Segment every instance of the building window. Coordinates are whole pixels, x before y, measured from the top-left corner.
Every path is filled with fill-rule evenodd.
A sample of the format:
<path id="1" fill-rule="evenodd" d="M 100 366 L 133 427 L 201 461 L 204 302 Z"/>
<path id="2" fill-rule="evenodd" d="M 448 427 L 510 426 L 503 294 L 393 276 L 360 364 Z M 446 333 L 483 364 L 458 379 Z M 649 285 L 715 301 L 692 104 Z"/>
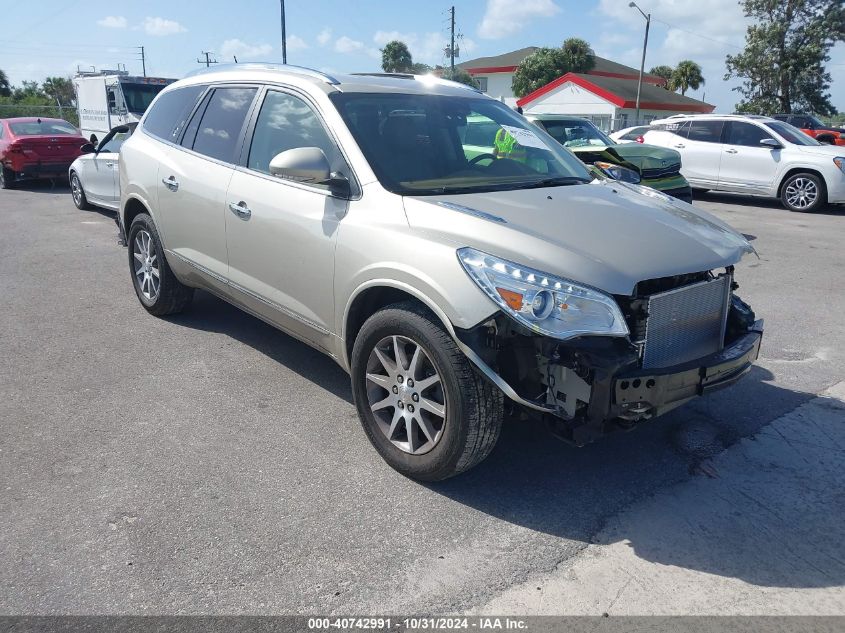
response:
<path id="1" fill-rule="evenodd" d="M 473 77 L 478 82 L 479 88 L 482 92 L 486 93 L 488 88 L 488 77 Z"/>

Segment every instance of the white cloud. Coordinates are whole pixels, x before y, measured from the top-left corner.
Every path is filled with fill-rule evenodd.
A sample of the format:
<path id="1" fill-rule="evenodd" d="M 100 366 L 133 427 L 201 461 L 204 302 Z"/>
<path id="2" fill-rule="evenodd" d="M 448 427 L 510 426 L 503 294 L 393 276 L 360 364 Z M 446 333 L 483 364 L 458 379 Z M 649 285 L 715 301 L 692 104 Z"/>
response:
<path id="1" fill-rule="evenodd" d="M 188 30 L 179 23 L 179 22 L 159 17 L 146 17 L 142 25 L 143 30 L 149 35 L 154 36 L 164 36 L 184 32 Z"/>
<path id="2" fill-rule="evenodd" d="M 417 33 L 403 33 L 395 30 L 391 31 L 383 31 L 379 30 L 373 35 L 373 42 L 382 47 L 391 41 L 396 40 L 403 42 L 409 46 L 417 41 Z"/>
<path id="3" fill-rule="evenodd" d="M 500 39 L 519 32 L 532 20 L 543 17 L 550 17 L 560 12 L 560 8 L 551 0 L 488 0 L 486 10 L 478 29 L 479 36 L 486 39 Z"/>
<path id="4" fill-rule="evenodd" d="M 109 28 L 116 28 L 121 29 L 127 27 L 127 19 L 123 16 L 107 16 L 102 19 L 97 21 L 97 24 L 102 27 Z"/>
<path id="5" fill-rule="evenodd" d="M 334 50 L 339 53 L 351 53 L 359 51 L 363 49 L 364 45 L 362 42 L 352 39 L 347 36 L 342 36 L 335 41 Z"/>
<path id="6" fill-rule="evenodd" d="M 294 51 L 303 50 L 309 48 L 309 46 L 304 39 L 295 35 L 291 35 L 287 37 L 286 47 L 288 51 Z"/>
<path id="7" fill-rule="evenodd" d="M 237 57 L 240 59 L 245 59 L 261 57 L 267 57 L 273 50 L 273 46 L 268 44 L 262 44 L 252 45 L 236 38 L 232 38 L 224 41 L 218 49 L 220 57 L 224 58 Z"/>
<path id="8" fill-rule="evenodd" d="M 320 46 L 324 46 L 328 44 L 332 37 L 332 29 L 328 27 L 324 27 L 317 37 L 317 41 Z"/>

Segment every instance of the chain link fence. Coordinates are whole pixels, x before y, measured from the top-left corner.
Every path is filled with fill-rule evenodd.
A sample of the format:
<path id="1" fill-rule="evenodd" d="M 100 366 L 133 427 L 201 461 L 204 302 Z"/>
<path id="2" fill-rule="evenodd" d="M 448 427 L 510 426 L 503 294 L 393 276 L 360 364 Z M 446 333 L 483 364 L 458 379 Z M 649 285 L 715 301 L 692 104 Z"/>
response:
<path id="1" fill-rule="evenodd" d="M 0 104 L 0 118 L 27 117 L 59 118 L 68 121 L 78 128 L 79 124 L 78 112 L 75 107 L 67 106 L 61 106 L 57 105 L 53 106 L 18 104 Z"/>

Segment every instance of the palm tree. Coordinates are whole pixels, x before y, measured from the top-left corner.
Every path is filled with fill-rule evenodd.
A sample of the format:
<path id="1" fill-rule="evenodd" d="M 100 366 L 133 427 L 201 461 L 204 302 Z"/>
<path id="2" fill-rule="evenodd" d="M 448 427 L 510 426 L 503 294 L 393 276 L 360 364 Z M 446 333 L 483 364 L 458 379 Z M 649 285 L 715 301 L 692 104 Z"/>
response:
<path id="1" fill-rule="evenodd" d="M 651 68 L 649 72 L 650 75 L 659 77 L 665 80 L 659 85 L 662 87 L 668 89 L 674 70 L 671 66 L 665 65 L 660 65 Z"/>
<path id="2" fill-rule="evenodd" d="M 406 44 L 398 40 L 394 40 L 387 43 L 381 51 L 382 55 L 382 67 L 385 72 L 392 73 L 407 73 L 412 71 L 413 67 L 413 62 L 411 54 Z"/>
<path id="3" fill-rule="evenodd" d="M 670 83 L 671 90 L 680 91 L 683 96 L 688 89 L 696 90 L 705 83 L 702 73 L 701 66 L 690 60 L 682 60 L 673 71 Z"/>
<path id="4" fill-rule="evenodd" d="M 0 96 L 7 97 L 11 95 L 11 86 L 8 77 L 4 71 L 0 69 Z"/>

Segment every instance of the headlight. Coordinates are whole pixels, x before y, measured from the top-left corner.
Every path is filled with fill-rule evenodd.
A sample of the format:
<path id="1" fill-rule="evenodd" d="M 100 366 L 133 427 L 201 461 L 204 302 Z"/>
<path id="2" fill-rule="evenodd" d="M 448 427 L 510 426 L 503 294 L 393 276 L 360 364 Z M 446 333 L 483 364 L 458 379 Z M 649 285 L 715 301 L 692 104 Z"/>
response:
<path id="1" fill-rule="evenodd" d="M 837 157 L 833 159 L 833 161 L 838 168 L 842 171 L 845 172 L 845 157 Z"/>
<path id="2" fill-rule="evenodd" d="M 598 161 L 593 164 L 602 171 L 606 175 L 614 180 L 626 182 L 634 184 L 639 184 L 641 180 L 640 174 L 636 171 L 622 166 L 607 162 L 602 161 Z"/>
<path id="3" fill-rule="evenodd" d="M 584 335 L 626 336 L 629 332 L 621 311 L 613 298 L 596 290 L 507 261 L 470 248 L 458 249 L 458 258 L 467 273 L 492 300 L 501 307 L 504 312 L 534 332 L 562 340 Z"/>

